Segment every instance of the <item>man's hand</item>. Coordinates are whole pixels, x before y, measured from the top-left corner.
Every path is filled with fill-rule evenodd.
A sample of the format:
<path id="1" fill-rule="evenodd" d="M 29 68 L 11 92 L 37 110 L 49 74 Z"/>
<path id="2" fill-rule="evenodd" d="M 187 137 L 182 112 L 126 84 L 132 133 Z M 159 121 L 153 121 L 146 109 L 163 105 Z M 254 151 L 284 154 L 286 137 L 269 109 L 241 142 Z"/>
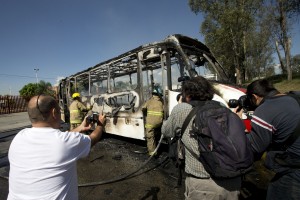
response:
<path id="1" fill-rule="evenodd" d="M 106 115 L 102 113 L 103 114 L 99 114 L 98 121 L 98 126 L 104 126 L 106 121 Z"/>
<path id="2" fill-rule="evenodd" d="M 103 114 L 99 114 L 97 125 L 95 128 L 95 129 L 89 136 L 91 139 L 91 146 L 95 145 L 100 139 L 102 135 L 106 119 L 105 116 L 105 114 L 101 113 Z"/>
<path id="3" fill-rule="evenodd" d="M 239 106 L 233 109 L 234 114 L 235 113 L 242 119 L 244 118 L 242 116 L 244 111 L 245 110 L 241 109 Z"/>
<path id="4" fill-rule="evenodd" d="M 87 116 L 86 116 L 80 126 L 79 126 L 74 129 L 70 131 L 73 132 L 82 132 L 80 133 L 85 132 L 91 129 L 91 124 L 88 124 L 87 121 Z"/>

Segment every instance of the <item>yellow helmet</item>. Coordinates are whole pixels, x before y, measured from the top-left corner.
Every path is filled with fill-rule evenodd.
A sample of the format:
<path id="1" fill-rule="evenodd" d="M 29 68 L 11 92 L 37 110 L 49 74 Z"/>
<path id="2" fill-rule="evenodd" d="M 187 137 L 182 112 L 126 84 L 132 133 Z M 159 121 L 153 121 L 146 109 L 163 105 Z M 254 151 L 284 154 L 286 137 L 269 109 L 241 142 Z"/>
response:
<path id="1" fill-rule="evenodd" d="M 73 99 L 77 97 L 80 97 L 80 93 L 74 92 L 76 93 L 73 93 L 72 97 Z"/>

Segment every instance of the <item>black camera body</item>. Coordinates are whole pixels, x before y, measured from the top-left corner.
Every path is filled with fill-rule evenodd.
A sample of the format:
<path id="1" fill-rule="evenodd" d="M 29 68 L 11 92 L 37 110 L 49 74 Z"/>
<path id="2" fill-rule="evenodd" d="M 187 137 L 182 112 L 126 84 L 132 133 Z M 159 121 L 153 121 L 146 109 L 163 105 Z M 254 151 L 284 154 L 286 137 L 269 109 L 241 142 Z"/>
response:
<path id="1" fill-rule="evenodd" d="M 239 109 L 243 109 L 246 111 L 244 112 L 250 111 L 254 111 L 256 107 L 252 102 L 250 98 L 246 95 L 242 95 L 238 100 L 236 99 L 230 99 L 228 103 L 228 105 L 230 108 L 234 108 L 238 107 Z"/>
<path id="2" fill-rule="evenodd" d="M 182 76 L 178 78 L 178 82 L 183 82 L 191 79 L 190 78 L 189 76 Z"/>
<path id="3" fill-rule="evenodd" d="M 93 113 L 86 118 L 87 123 L 89 124 L 98 122 L 99 114 L 100 113 L 95 112 Z"/>

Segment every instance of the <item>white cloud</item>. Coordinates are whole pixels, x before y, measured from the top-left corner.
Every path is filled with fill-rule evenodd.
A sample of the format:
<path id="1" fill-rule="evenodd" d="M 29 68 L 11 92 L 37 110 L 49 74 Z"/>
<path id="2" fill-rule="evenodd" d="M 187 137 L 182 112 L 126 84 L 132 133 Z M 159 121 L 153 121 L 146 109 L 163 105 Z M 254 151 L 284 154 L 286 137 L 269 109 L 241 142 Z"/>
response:
<path id="1" fill-rule="evenodd" d="M 274 68 L 275 74 L 282 74 L 282 71 L 280 67 L 280 64 L 276 64 L 275 66 L 274 64 Z"/>
<path id="2" fill-rule="evenodd" d="M 54 86 L 58 86 L 60 80 L 64 79 L 66 77 L 59 76 L 57 77 L 56 78 L 56 84 L 55 82 Z"/>

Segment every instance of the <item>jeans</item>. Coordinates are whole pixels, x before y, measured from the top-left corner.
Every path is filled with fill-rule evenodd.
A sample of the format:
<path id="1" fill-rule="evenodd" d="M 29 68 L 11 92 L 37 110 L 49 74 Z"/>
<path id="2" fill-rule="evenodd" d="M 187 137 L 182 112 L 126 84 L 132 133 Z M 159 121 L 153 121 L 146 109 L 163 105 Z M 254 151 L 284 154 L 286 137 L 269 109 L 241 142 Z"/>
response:
<path id="1" fill-rule="evenodd" d="M 300 198 L 300 169 L 296 169 L 298 170 L 292 170 L 291 172 L 284 175 L 280 177 L 279 178 L 275 176 L 273 180 L 270 183 L 268 187 L 267 196 L 266 200 L 277 200 L 275 199 L 282 200 L 282 199 L 289 200 L 299 200 Z"/>

